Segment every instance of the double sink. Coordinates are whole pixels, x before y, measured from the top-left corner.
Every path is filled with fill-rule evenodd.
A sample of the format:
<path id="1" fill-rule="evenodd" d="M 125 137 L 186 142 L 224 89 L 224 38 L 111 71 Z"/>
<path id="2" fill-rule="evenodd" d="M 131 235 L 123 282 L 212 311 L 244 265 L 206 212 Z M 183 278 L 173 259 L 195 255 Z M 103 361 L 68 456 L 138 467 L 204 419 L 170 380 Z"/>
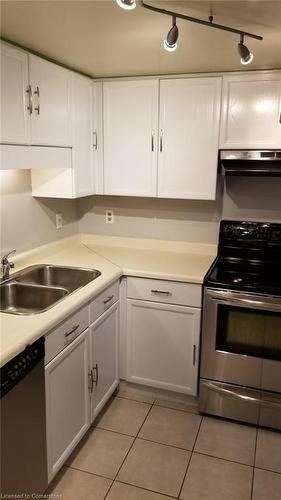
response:
<path id="1" fill-rule="evenodd" d="M 47 310 L 56 303 L 75 291 L 84 286 L 101 275 L 100 271 L 94 269 L 49 265 L 35 265 L 26 268 L 12 275 L 9 279 L 0 285 L 0 312 L 23 315 L 39 313 Z"/>

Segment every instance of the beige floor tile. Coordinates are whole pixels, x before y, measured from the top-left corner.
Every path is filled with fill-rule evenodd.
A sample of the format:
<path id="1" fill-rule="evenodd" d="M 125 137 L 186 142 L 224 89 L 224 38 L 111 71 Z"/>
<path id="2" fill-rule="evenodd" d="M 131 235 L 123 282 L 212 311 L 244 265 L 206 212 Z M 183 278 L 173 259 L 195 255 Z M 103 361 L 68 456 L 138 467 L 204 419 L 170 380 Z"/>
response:
<path id="1" fill-rule="evenodd" d="M 202 417 L 194 414 L 162 407 L 158 406 L 154 406 L 147 418 L 140 432 L 139 437 L 157 442 L 190 450 L 192 450 L 200 424 Z"/>
<path id="2" fill-rule="evenodd" d="M 218 418 L 204 417 L 200 429 L 196 442 L 194 451 L 210 455 L 228 460 L 236 461 L 244 464 L 253 465 L 255 448 L 256 432 L 256 428 L 254 427 L 222 420 Z"/>
<path id="3" fill-rule="evenodd" d="M 110 405 L 98 421 L 97 427 L 133 436 L 135 437 L 144 421 L 147 414 L 151 407 L 149 404 L 120 398 L 114 398 Z"/>
<path id="4" fill-rule="evenodd" d="M 103 500 L 112 482 L 111 480 L 73 469 L 64 467 L 50 487 L 47 491 L 48 495 L 60 495 L 65 500 Z"/>
<path id="5" fill-rule="evenodd" d="M 254 476 L 253 494 L 252 499 L 255 500 L 280 500 L 281 496 L 281 475 L 277 473 L 267 471 L 259 469 L 255 469 Z"/>
<path id="6" fill-rule="evenodd" d="M 253 471 L 252 467 L 194 453 L 191 460 L 180 497 L 185 500 L 251 500 L 251 495 L 252 475 Z"/>
<path id="7" fill-rule="evenodd" d="M 68 466 L 78 469 L 110 478 L 114 478 L 126 455 L 133 441 L 132 437 L 127 436 L 99 429 L 95 429 L 80 445 L 67 462 Z"/>
<path id="8" fill-rule="evenodd" d="M 170 497 L 164 496 L 160 494 L 152 492 L 139 488 L 129 485 L 121 483 L 115 481 L 106 499 L 107 500 L 174 500 Z"/>
<path id="9" fill-rule="evenodd" d="M 255 463 L 256 467 L 270 470 L 281 473 L 281 432 L 259 429 L 257 439 L 256 458 Z M 280 496 L 281 498 L 281 491 Z"/>
<path id="10" fill-rule="evenodd" d="M 158 396 L 155 402 L 155 405 L 158 405 L 164 407 L 181 410 L 194 413 L 199 413 L 198 406 L 198 398 L 191 396 L 178 396 L 174 395 L 172 396 Z"/>
<path id="11" fill-rule="evenodd" d="M 137 439 L 129 453 L 117 477 L 117 480 L 168 495 L 177 496 L 179 492 L 184 476 L 190 457 L 190 452 L 167 446 Z"/>
<path id="12" fill-rule="evenodd" d="M 155 393 L 153 389 L 147 388 L 143 388 L 146 386 L 139 386 L 135 384 L 131 384 L 121 380 L 117 396 L 123 398 L 129 399 L 141 402 L 152 404 L 155 400 Z"/>

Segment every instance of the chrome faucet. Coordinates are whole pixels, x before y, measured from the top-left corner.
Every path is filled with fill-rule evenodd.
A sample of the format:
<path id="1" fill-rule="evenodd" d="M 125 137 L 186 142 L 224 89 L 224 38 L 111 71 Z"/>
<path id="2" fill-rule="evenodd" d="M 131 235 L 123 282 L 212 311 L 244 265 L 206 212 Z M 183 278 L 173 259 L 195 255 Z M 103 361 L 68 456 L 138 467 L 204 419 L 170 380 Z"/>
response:
<path id="1" fill-rule="evenodd" d="M 14 263 L 9 261 L 8 258 L 8 257 L 16 252 L 16 249 L 13 249 L 2 257 L 1 260 L 1 278 L 2 280 L 6 280 L 9 279 L 10 275 L 10 269 L 14 268 Z"/>

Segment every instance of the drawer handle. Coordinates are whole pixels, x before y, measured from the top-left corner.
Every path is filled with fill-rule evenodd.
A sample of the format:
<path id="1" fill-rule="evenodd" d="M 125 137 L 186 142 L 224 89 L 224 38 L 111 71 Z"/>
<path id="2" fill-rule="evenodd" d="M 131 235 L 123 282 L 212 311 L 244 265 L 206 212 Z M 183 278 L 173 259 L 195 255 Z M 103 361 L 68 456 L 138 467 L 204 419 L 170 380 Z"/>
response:
<path id="1" fill-rule="evenodd" d="M 76 324 L 78 325 L 74 325 L 71 331 L 68 332 L 64 334 L 65 338 L 69 337 L 72 333 L 73 333 L 79 328 L 80 324 Z"/>
<path id="2" fill-rule="evenodd" d="M 152 288 L 151 293 L 158 294 L 160 294 L 168 296 L 170 296 L 173 294 L 169 291 L 165 291 L 154 289 L 153 290 Z"/>
<path id="3" fill-rule="evenodd" d="M 103 303 L 105 305 L 111 301 L 113 299 L 114 295 L 112 295 L 108 296 L 105 300 L 104 298 Z"/>

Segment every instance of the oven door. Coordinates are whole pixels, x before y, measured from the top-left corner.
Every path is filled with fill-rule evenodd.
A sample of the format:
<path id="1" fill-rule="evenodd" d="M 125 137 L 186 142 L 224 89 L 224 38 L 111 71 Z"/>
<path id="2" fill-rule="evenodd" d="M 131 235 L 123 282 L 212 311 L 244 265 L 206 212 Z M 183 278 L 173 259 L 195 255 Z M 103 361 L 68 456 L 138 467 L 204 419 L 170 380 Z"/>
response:
<path id="1" fill-rule="evenodd" d="M 211 289 L 207 288 L 204 295 L 201 362 L 200 376 L 203 378 L 245 386 L 253 388 L 278 391 L 278 387 L 269 387 L 269 382 L 272 378 L 272 372 L 280 374 L 281 344 L 281 298 L 226 290 Z"/>

